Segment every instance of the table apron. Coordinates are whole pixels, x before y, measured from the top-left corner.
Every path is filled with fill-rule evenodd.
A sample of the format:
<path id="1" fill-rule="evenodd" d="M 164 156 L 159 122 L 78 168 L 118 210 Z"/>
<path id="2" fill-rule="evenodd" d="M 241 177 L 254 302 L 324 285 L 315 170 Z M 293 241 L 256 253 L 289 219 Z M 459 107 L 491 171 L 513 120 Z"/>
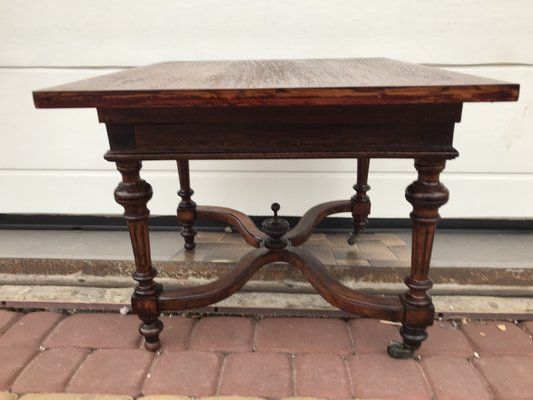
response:
<path id="1" fill-rule="evenodd" d="M 277 158 L 341 158 L 358 156 L 377 157 L 413 157 L 430 155 L 453 159 L 458 154 L 452 145 L 453 139 L 454 122 L 442 122 L 440 123 L 423 123 L 395 124 L 385 123 L 363 124 L 118 124 L 106 124 L 111 149 L 106 158 L 111 160 L 127 158 L 152 159 L 163 159 L 186 158 L 194 159 Z"/>

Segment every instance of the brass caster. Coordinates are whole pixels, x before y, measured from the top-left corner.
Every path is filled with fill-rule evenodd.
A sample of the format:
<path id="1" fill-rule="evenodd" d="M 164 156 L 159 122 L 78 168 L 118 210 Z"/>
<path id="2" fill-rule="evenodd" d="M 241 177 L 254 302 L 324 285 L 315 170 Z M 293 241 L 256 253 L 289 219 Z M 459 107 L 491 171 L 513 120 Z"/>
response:
<path id="1" fill-rule="evenodd" d="M 347 243 L 351 246 L 355 244 L 356 242 L 357 235 L 352 232 L 350 232 L 347 239 Z"/>
<path id="2" fill-rule="evenodd" d="M 396 341 L 391 341 L 388 346 L 387 349 L 388 354 L 393 358 L 398 359 L 405 359 L 414 358 L 415 350 L 402 342 Z"/>

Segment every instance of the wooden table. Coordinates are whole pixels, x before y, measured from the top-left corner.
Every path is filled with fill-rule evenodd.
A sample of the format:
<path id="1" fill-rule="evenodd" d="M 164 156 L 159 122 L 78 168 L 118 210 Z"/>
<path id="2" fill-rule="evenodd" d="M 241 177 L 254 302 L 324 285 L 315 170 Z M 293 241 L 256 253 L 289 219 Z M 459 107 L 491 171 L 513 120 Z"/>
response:
<path id="1" fill-rule="evenodd" d="M 100 122 L 106 124 L 110 148 L 104 158 L 115 163 L 123 178 L 115 191 L 115 200 L 124 207 L 137 268 L 132 277 L 138 282 L 132 297 L 132 307 L 142 320 L 140 331 L 146 340 L 146 348 L 153 351 L 160 347 L 159 335 L 164 326 L 159 318 L 160 312 L 182 310 L 210 305 L 229 296 L 241 288 L 259 268 L 266 264 L 279 261 L 290 263 L 301 271 L 315 288 L 328 302 L 342 310 L 363 316 L 401 322 L 403 343 L 395 342 L 388 346 L 389 354 L 394 357 L 410 357 L 427 336 L 426 328 L 433 323 L 434 309 L 428 291 L 433 284 L 428 274 L 438 209 L 448 200 L 448 189 L 438 180 L 446 161 L 459 155 L 452 145 L 454 125 L 461 120 L 462 102 L 513 101 L 518 99 L 519 85 L 385 59 L 358 59 L 182 62 L 169 62 L 128 70 L 34 92 L 35 106 L 41 108 L 96 107 Z M 398 297 L 359 293 L 338 282 L 317 258 L 300 247 L 310 236 L 316 225 L 328 215 L 341 212 L 352 212 L 355 234 L 364 229 L 370 209 L 367 179 L 370 158 L 413 158 L 419 178 L 406 188 L 405 197 L 412 205 L 412 258 L 410 275 L 405 278 L 406 292 Z M 244 213 L 228 208 L 195 205 L 189 177 L 189 159 L 290 159 L 295 158 L 357 158 L 358 166 L 354 197 L 321 204 L 308 211 L 291 230 L 286 220 L 277 216 L 279 205 L 273 204 L 274 217 L 264 222 L 260 231 Z M 196 287 L 167 291 L 154 280 L 156 272 L 151 263 L 147 203 L 153 194 L 150 185 L 139 176 L 142 160 L 176 160 L 180 179 L 178 216 L 187 251 L 195 248 L 195 219 L 208 219 L 223 221 L 234 226 L 254 249 L 245 255 L 231 271 L 217 281 Z"/>

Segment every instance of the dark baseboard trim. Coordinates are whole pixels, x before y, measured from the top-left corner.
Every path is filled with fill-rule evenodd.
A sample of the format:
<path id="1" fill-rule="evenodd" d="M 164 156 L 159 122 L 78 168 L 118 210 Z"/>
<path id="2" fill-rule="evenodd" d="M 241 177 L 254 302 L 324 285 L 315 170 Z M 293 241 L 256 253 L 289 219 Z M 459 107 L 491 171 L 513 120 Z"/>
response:
<path id="1" fill-rule="evenodd" d="M 0 229 L 70 230 L 99 230 L 104 231 L 127 230 L 125 220 L 120 216 L 76 215 L 44 214 L 0 214 Z M 533 219 L 444 219 L 439 224 L 439 229 L 484 230 L 528 230 L 533 231 Z M 409 229 L 411 225 L 409 218 L 370 218 L 367 230 Z M 351 229 L 351 218 L 327 218 L 318 225 L 316 231 L 325 233 L 346 232 Z M 152 216 L 150 220 L 150 228 L 155 231 L 176 230 L 179 226 L 175 216 Z M 199 220 L 196 226 L 199 230 L 210 231 L 223 231 L 228 225 L 213 221 Z M 262 221 L 271 216 L 252 216 L 253 221 L 260 227 Z M 293 227 L 298 221 L 300 217 L 285 217 Z"/>

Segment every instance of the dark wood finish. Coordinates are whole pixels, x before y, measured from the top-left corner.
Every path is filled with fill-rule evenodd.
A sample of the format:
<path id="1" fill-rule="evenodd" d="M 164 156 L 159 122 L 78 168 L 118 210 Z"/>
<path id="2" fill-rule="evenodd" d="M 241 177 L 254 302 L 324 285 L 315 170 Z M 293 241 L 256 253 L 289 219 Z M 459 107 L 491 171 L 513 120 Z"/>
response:
<path id="1" fill-rule="evenodd" d="M 152 188 L 148 183 L 141 179 L 139 173 L 142 165 L 140 161 L 133 160 L 128 162 L 117 162 L 117 168 L 122 176 L 122 181 L 115 190 L 115 200 L 125 208 L 124 216 L 128 225 L 137 270 L 133 274 L 133 278 L 137 283 L 132 299 L 133 311 L 138 314 L 142 322 L 139 330 L 146 340 L 146 349 L 154 351 L 160 347 L 159 334 L 163 328 L 163 324 L 159 319 L 159 311 L 157 298 L 161 291 L 161 286 L 154 281 L 157 272 L 151 261 L 148 221 L 149 211 L 146 205 L 152 196 Z"/>
<path id="2" fill-rule="evenodd" d="M 42 108 L 87 107 L 108 108 L 154 107 L 159 108 L 190 106 L 210 107 L 217 106 L 266 106 L 325 105 L 457 103 L 483 101 L 508 101 L 517 100 L 519 85 L 382 58 L 361 59 L 275 60 L 261 60 L 168 62 L 140 68 L 136 68 L 60 86 L 45 89 L 34 92 L 35 106 Z"/>
<path id="3" fill-rule="evenodd" d="M 194 224 L 196 207 L 196 203 L 190 199 L 194 192 L 190 186 L 189 160 L 179 159 L 181 160 L 177 160 L 178 172 L 179 173 L 180 189 L 177 194 L 182 198 L 178 206 L 177 215 L 178 219 L 183 226 L 181 234 L 185 242 L 184 246 L 186 250 L 191 250 L 195 248 L 195 244 L 194 239 L 197 233 Z"/>
<path id="4" fill-rule="evenodd" d="M 416 151 L 440 151 L 453 153 L 452 143 L 454 123 L 441 123 L 439 124 L 390 124 L 308 125 L 232 124 L 221 126 L 216 124 L 139 124 L 134 126 L 136 150 L 143 153 L 175 152 L 179 154 L 196 153 L 207 158 L 220 153 L 222 147 L 226 152 L 240 154 L 265 152 L 282 154 L 287 152 L 314 153 L 325 153 L 326 149 L 331 154 L 342 151 L 357 152 L 366 147 L 372 149 L 383 147 L 382 151 L 401 149 Z M 262 151 L 257 147 L 260 142 Z M 157 143 L 152 139 L 158 137 Z"/>
<path id="5" fill-rule="evenodd" d="M 393 358 L 411 357 L 427 335 L 426 330 L 433 320 L 434 309 L 427 291 L 432 286 L 428 273 L 435 227 L 439 217 L 438 208 L 448 200 L 448 192 L 438 179 L 446 161 L 458 156 L 453 144 L 454 124 L 460 121 L 463 102 L 512 101 L 518 98 L 518 85 L 385 59 L 351 59 L 345 60 L 290 60 L 189 62 L 156 64 L 34 92 L 36 107 L 97 107 L 100 121 L 106 124 L 110 147 L 104 158 L 116 162 L 123 178 L 115 194 L 117 201 L 124 206 L 137 266 L 133 277 L 138 283 L 132 298 L 133 309 L 142 319 L 140 330 L 150 350 L 158 349 L 161 326 L 159 311 L 174 311 L 206 306 L 222 300 L 241 288 L 259 268 L 271 262 L 287 262 L 299 269 L 326 300 L 344 311 L 370 317 L 402 322 L 403 343 L 392 343 L 388 349 Z M 408 290 L 403 296 L 372 295 L 359 293 L 343 285 L 312 255 L 301 248 L 321 220 L 334 213 L 352 212 L 355 234 L 364 229 L 370 209 L 368 175 L 370 158 L 414 158 L 419 178 L 406 190 L 406 198 L 412 205 L 413 237 L 411 273 L 405 280 Z M 358 158 L 358 169 L 353 198 L 321 204 L 309 210 L 291 231 L 286 220 L 278 216 L 279 205 L 273 204 L 274 217 L 264 222 L 261 231 L 241 212 L 228 208 L 195 205 L 189 174 L 189 159 L 266 159 L 270 158 Z M 153 280 L 157 271 L 151 266 L 146 203 L 151 198 L 151 187 L 139 177 L 140 160 L 177 160 L 180 181 L 178 218 L 182 223 L 186 250 L 194 249 L 194 221 L 200 218 L 213 219 L 233 225 L 254 249 L 245 255 L 230 272 L 217 281 L 196 287 L 165 290 Z"/>
<path id="6" fill-rule="evenodd" d="M 220 221 L 225 222 L 237 229 L 247 243 L 255 247 L 260 247 L 265 235 L 262 231 L 260 231 L 250 217 L 239 211 L 223 207 L 207 206 L 198 206 L 196 210 L 196 215 L 197 219 L 202 219 Z"/>
<path id="7" fill-rule="evenodd" d="M 324 299 L 342 310 L 364 316 L 395 321 L 402 321 L 404 313 L 404 306 L 398 296 L 386 296 L 360 293 L 340 283 L 322 264 L 315 256 L 300 248 L 289 246 L 282 249 L 269 249 L 265 247 L 252 250 L 243 257 L 232 270 L 215 282 L 199 286 L 180 289 L 163 291 L 159 298 L 160 305 L 162 311 L 172 311 L 203 307 L 220 301 L 236 292 L 263 266 L 269 263 L 280 261 L 290 263 L 300 270 Z"/>
<path id="8" fill-rule="evenodd" d="M 418 179 L 406 188 L 405 198 L 414 206 L 411 216 L 413 226 L 412 231 L 412 246 L 411 269 L 410 275 L 404 279 L 409 289 L 402 298 L 406 311 L 400 332 L 404 340 L 400 347 L 396 344 L 389 347 L 389 354 L 396 355 L 404 351 L 410 356 L 427 337 L 426 327 L 433 324 L 434 311 L 431 299 L 427 292 L 432 286 L 432 281 L 428 275 L 436 226 L 440 218 L 438 209 L 448 201 L 449 193 L 447 189 L 438 179 L 445 166 L 445 160 L 435 159 L 415 159 L 415 167 L 418 172 Z"/>
<path id="9" fill-rule="evenodd" d="M 371 204 L 370 199 L 366 192 L 370 190 L 368 183 L 369 164 L 371 159 L 367 158 L 358 158 L 357 165 L 357 181 L 353 188 L 357 193 L 351 198 L 352 204 L 352 212 L 354 229 L 353 234 L 356 235 L 364 230 L 368 221 L 368 216 L 371 210 Z"/>
<path id="10" fill-rule="evenodd" d="M 357 124 L 374 123 L 378 121 L 393 123 L 424 123 L 447 122 L 461 122 L 462 103 L 448 103 L 446 104 L 405 104 L 383 105 L 376 107 L 372 105 L 326 106 L 291 106 L 225 107 L 193 108 L 189 107 L 124 109 L 120 108 L 98 108 L 99 121 L 105 123 L 121 124 L 125 122 L 132 123 L 163 123 L 167 124 L 176 123 L 191 124 L 201 122 L 215 124 L 229 124 L 233 123 L 244 124 L 325 124 L 329 125 L 340 124 Z"/>

